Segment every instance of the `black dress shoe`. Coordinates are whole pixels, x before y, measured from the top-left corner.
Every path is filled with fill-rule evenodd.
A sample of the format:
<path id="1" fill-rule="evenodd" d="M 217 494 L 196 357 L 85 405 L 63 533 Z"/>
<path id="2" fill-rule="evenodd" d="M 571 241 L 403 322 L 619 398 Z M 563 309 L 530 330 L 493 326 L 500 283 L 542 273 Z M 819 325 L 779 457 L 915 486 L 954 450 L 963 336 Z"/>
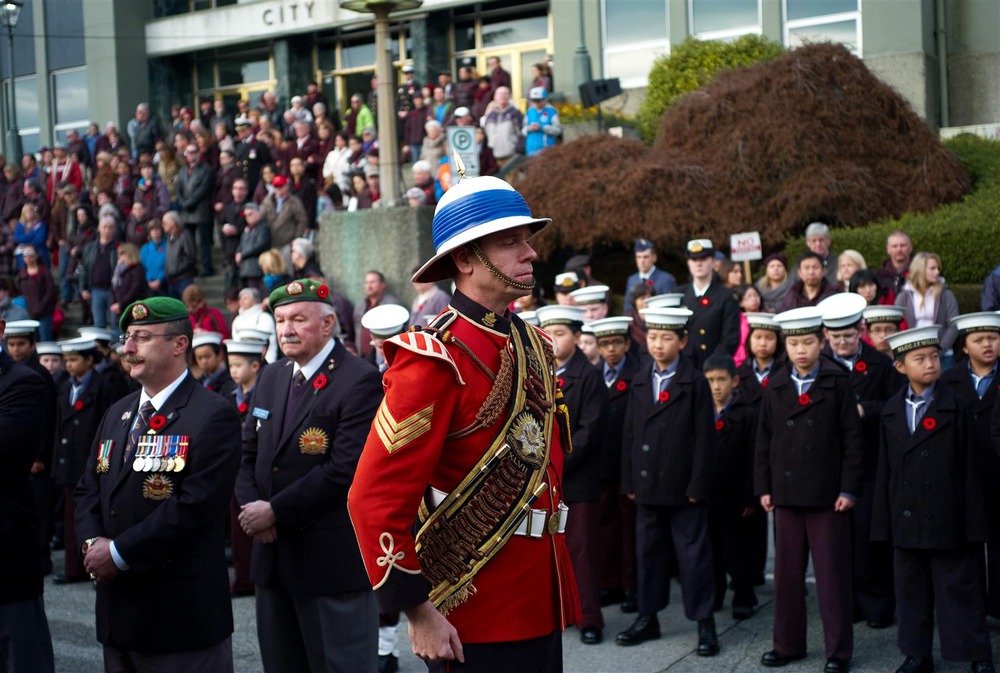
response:
<path id="1" fill-rule="evenodd" d="M 391 654 L 378 655 L 378 665 L 377 669 L 378 673 L 396 673 L 399 669 L 397 657 Z"/>
<path id="2" fill-rule="evenodd" d="M 754 608 L 751 606 L 733 606 L 732 619 L 739 621 L 749 619 L 754 614 Z"/>
<path id="3" fill-rule="evenodd" d="M 980 661 L 976 662 L 971 662 L 971 669 L 973 673 L 995 673 L 995 669 L 992 661 Z"/>
<path id="4" fill-rule="evenodd" d="M 90 578 L 86 576 L 70 576 L 63 574 L 55 574 L 52 579 L 54 584 L 61 585 L 77 583 L 85 581 Z"/>
<path id="5" fill-rule="evenodd" d="M 601 629 L 589 628 L 581 629 L 581 635 L 580 639 L 583 644 L 594 645 L 601 643 L 603 640 L 603 635 Z"/>
<path id="6" fill-rule="evenodd" d="M 234 598 L 246 597 L 255 595 L 255 587 L 251 587 L 247 588 L 240 588 L 231 590 L 231 597 Z"/>
<path id="7" fill-rule="evenodd" d="M 698 636 L 697 655 L 705 657 L 714 656 L 719 653 L 719 647 L 715 622 L 713 617 L 709 617 L 698 621 Z"/>
<path id="8" fill-rule="evenodd" d="M 907 657 L 895 673 L 934 673 L 934 665 L 932 656 L 919 656 L 915 657 Z"/>
<path id="9" fill-rule="evenodd" d="M 806 653 L 795 655 L 786 655 L 775 650 L 764 653 L 761 659 L 761 664 L 770 667 L 783 667 L 793 662 L 806 658 Z"/>
<path id="10" fill-rule="evenodd" d="M 600 606 L 605 607 L 621 603 L 625 596 L 625 592 L 620 589 L 613 589 L 611 590 L 602 590 L 600 594 Z"/>
<path id="11" fill-rule="evenodd" d="M 638 609 L 637 594 L 633 592 L 625 592 L 624 597 L 621 603 L 621 612 L 628 614 L 637 613 Z"/>
<path id="12" fill-rule="evenodd" d="M 660 627 L 657 616 L 655 615 L 640 615 L 628 629 L 618 634 L 615 640 L 618 645 L 627 646 L 632 646 L 637 645 L 648 640 L 659 639 L 661 636 Z"/>
<path id="13" fill-rule="evenodd" d="M 850 669 L 850 662 L 846 660 L 834 657 L 832 657 L 827 660 L 824 670 L 825 673 L 848 673 Z"/>
<path id="14" fill-rule="evenodd" d="M 891 618 L 885 620 L 881 620 L 871 619 L 867 620 L 867 626 L 872 629 L 883 629 L 891 627 L 895 621 Z"/>

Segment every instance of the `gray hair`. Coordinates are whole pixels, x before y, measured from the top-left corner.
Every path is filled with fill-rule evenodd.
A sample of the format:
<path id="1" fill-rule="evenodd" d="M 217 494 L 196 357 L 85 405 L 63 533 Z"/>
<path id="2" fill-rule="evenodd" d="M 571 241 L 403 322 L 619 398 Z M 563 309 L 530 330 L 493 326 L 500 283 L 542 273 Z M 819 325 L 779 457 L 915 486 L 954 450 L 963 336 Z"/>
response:
<path id="1" fill-rule="evenodd" d="M 425 130 L 430 131 L 433 127 L 439 130 L 443 128 L 442 127 L 441 123 L 436 120 L 432 119 L 433 120 L 428 120 L 425 124 Z"/>
<path id="2" fill-rule="evenodd" d="M 825 223 L 819 222 L 812 222 L 805 228 L 805 237 L 809 238 L 813 236 L 822 236 L 829 239 L 830 237 L 830 228 Z"/>
<path id="3" fill-rule="evenodd" d="M 164 223 L 169 220 L 175 224 L 180 224 L 179 213 L 176 211 L 172 210 L 167 212 L 162 216 L 161 221 Z"/>
<path id="4" fill-rule="evenodd" d="M 297 238 L 292 241 L 291 246 L 292 250 L 297 252 L 307 259 L 311 259 L 315 253 L 315 245 L 307 239 L 303 238 Z"/>
<path id="5" fill-rule="evenodd" d="M 261 297 L 260 293 L 257 289 L 248 287 L 241 290 L 238 295 L 241 299 L 245 296 L 250 297 L 255 304 L 261 302 Z"/>

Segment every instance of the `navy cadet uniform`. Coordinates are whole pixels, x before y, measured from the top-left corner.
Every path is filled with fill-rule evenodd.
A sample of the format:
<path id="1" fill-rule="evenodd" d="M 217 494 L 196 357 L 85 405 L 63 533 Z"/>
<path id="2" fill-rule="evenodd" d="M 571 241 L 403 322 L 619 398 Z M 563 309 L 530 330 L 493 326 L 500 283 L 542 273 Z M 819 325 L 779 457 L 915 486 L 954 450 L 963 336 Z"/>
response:
<path id="1" fill-rule="evenodd" d="M 982 469 L 982 447 L 976 445 L 972 410 L 949 386 L 938 379 L 918 397 L 908 384 L 886 402 L 881 418 L 880 451 L 871 539 L 890 541 L 894 547 L 894 571 L 899 624 L 898 643 L 903 656 L 931 661 L 930 666 L 912 671 L 932 670 L 933 622 L 936 614 L 942 655 L 947 660 L 979 662 L 972 671 L 992 672 L 990 637 L 986 627 L 980 565 L 988 529 Z M 937 325 L 893 334 L 886 338 L 896 358 L 924 346 L 939 346 Z"/>
<path id="2" fill-rule="evenodd" d="M 129 394 L 139 390 L 139 385 L 130 377 L 126 375 L 121 366 L 112 360 L 110 356 L 110 350 L 111 342 L 115 340 L 115 335 L 113 330 L 109 328 L 100 328 L 92 326 L 83 326 L 78 329 L 79 338 L 95 340 L 102 355 L 102 360 L 97 364 L 96 371 L 111 385 L 113 401 L 117 401 Z"/>
<path id="3" fill-rule="evenodd" d="M 340 341 L 332 337 L 308 368 L 293 366 L 292 360 L 265 368 L 259 377 L 252 408 L 243 428 L 243 456 L 235 492 L 241 505 L 262 499 L 269 502 L 276 517 L 277 540 L 270 543 L 253 542 L 252 578 L 256 586 L 258 633 L 265 671 L 374 671 L 376 664 L 376 625 L 378 610 L 347 511 L 347 495 L 363 447 L 382 396 L 381 378 L 373 366 L 348 352 Z M 311 301 L 328 303 L 329 287 L 307 278 L 277 288 L 269 297 L 272 310 L 287 303 Z"/>
<path id="4" fill-rule="evenodd" d="M 198 380 L 206 389 L 219 394 L 227 398 L 232 395 L 235 385 L 224 361 L 216 372 L 211 374 L 203 373 Z M 224 354 L 222 345 L 223 335 L 216 332 L 207 331 L 196 333 L 193 338 L 192 346 L 196 356 L 198 348 L 207 347 L 212 348 L 215 352 Z"/>
<path id="5" fill-rule="evenodd" d="M 583 619 L 579 626 L 584 644 L 595 644 L 601 641 L 604 624 L 600 603 L 599 526 L 599 512 L 601 460 L 601 435 L 607 391 L 600 372 L 591 364 L 579 348 L 575 348 L 573 355 L 556 370 L 557 384 L 562 391 L 568 412 L 573 449 L 566 457 L 563 472 L 563 498 L 569 509 L 566 531 L 566 542 L 569 549 L 577 582 Z M 567 325 L 578 331 L 583 322 L 583 309 L 575 306 L 550 305 L 538 308 L 536 314 L 542 330 L 551 325 Z"/>
<path id="6" fill-rule="evenodd" d="M 723 354 L 734 355 L 739 345 L 740 325 L 740 308 L 730 289 L 726 288 L 714 278 L 704 292 L 698 294 L 693 282 L 680 288 L 683 294 L 682 305 L 694 313 L 688 324 L 688 344 L 686 352 L 699 365 L 713 354 Z M 693 259 L 714 255 L 714 249 L 707 239 L 694 240 L 687 244 L 687 257 Z"/>
<path id="7" fill-rule="evenodd" d="M 30 469 L 37 456 L 36 449 L 43 439 L 43 416 L 36 411 L 44 404 L 46 394 L 44 381 L 41 376 L 22 364 L 15 363 L 7 353 L 0 350 L 0 434 L 3 438 L 4 449 L 0 454 L 0 532 L 5 552 L 0 555 L 0 660 L 11 673 L 51 673 L 54 669 L 52 645 L 43 600 L 43 562 L 38 543 L 39 532 L 37 520 L 33 514 L 34 500 L 30 478 Z"/>
<path id="8" fill-rule="evenodd" d="M 715 599 L 712 552 L 707 522 L 707 506 L 712 490 L 715 443 L 712 414 L 712 399 L 708 384 L 689 358 L 681 353 L 672 365 L 673 373 L 659 373 L 654 362 L 643 368 L 633 381 L 623 433 L 622 491 L 634 495 L 637 508 L 638 603 L 639 617 L 629 630 L 618 634 L 618 644 L 631 645 L 660 636 L 656 613 L 668 606 L 670 587 L 668 551 L 672 539 L 677 559 L 685 616 L 690 620 L 699 622 L 699 653 L 709 657 L 718 651 L 713 618 Z M 691 312 L 685 309 L 647 309 L 640 311 L 648 329 L 682 331 Z"/>
<path id="9" fill-rule="evenodd" d="M 64 491 L 64 572 L 54 577 L 54 583 L 65 583 L 88 579 L 83 567 L 80 552 L 83 541 L 75 532 L 74 488 L 84 473 L 86 462 L 99 426 L 106 411 L 113 401 L 111 386 L 92 368 L 81 381 L 69 376 L 59 389 L 57 396 L 57 417 L 55 437 L 52 452 L 52 475 L 55 485 Z M 76 353 L 93 357 L 95 363 L 101 359 L 94 340 L 76 339 L 60 343 L 62 354 Z"/>
<path id="10" fill-rule="evenodd" d="M 636 546 L 635 531 L 635 503 L 621 492 L 622 446 L 625 414 L 634 378 L 639 374 L 641 367 L 636 350 L 631 346 L 617 368 L 612 368 L 603 358 L 597 367 L 602 374 L 607 390 L 603 430 L 600 442 L 601 466 L 601 492 L 599 508 L 600 571 L 603 592 L 616 599 L 621 596 L 623 602 L 622 611 L 634 612 L 637 608 Z M 629 340 L 630 317 L 601 319 L 589 324 L 598 339 L 617 336 Z"/>
<path id="11" fill-rule="evenodd" d="M 904 386 L 905 380 L 896 370 L 891 359 L 860 339 L 858 349 L 852 357 L 842 358 L 834 353 L 828 341 L 822 353 L 846 369 L 857 403 L 865 411 L 861 419 L 864 476 L 862 490 L 850 511 L 853 537 L 853 562 L 852 571 L 855 620 L 865 619 L 871 628 L 885 628 L 893 623 L 895 615 L 895 600 L 892 571 L 892 552 L 890 544 L 871 541 L 872 506 L 878 457 L 878 441 L 881 411 L 886 401 Z M 859 328 L 866 302 L 859 294 L 845 292 L 833 295 L 817 305 L 823 312 L 823 324 L 829 331 Z"/>
<path id="12" fill-rule="evenodd" d="M 248 181 L 248 194 L 252 196 L 260 180 L 261 169 L 265 165 L 270 164 L 272 160 L 269 148 L 265 143 L 257 139 L 252 132 L 247 138 L 236 142 L 234 148 L 234 157 L 235 165 L 241 170 L 243 177 Z M 251 125 L 249 118 L 241 115 L 234 122 L 237 132 Z"/>
<path id="13" fill-rule="evenodd" d="M 755 491 L 758 496 L 770 494 L 775 510 L 775 579 L 774 650 L 765 654 L 764 660 L 802 658 L 806 653 L 805 574 L 810 551 L 813 559 L 828 663 L 843 670 L 853 656 L 853 639 L 851 589 L 851 535 L 849 515 L 833 508 L 841 495 L 856 499 L 861 490 L 863 476 L 861 423 L 846 370 L 821 355 L 812 372 L 800 379 L 790 361 L 771 376 L 763 395 L 757 435 L 755 462 Z M 805 307 L 776 315 L 785 337 L 820 333 L 822 312 L 816 307 Z"/>
<path id="14" fill-rule="evenodd" d="M 76 489 L 76 531 L 86 550 L 99 538 L 109 538 L 115 564 L 123 571 L 111 580 L 97 582 L 96 619 L 98 640 L 105 645 L 105 670 L 162 670 L 156 665 L 195 671 L 232 670 L 231 639 L 233 620 L 223 540 L 228 500 L 239 463 L 239 426 L 236 415 L 226 401 L 202 388 L 186 370 L 169 386 L 150 399 L 144 391 L 130 394 L 109 407 L 97 432 L 83 475 Z M 131 325 L 144 325 L 155 333 L 162 324 L 187 320 L 187 308 L 175 298 L 155 297 L 133 303 L 124 312 L 119 324 L 123 332 Z"/>

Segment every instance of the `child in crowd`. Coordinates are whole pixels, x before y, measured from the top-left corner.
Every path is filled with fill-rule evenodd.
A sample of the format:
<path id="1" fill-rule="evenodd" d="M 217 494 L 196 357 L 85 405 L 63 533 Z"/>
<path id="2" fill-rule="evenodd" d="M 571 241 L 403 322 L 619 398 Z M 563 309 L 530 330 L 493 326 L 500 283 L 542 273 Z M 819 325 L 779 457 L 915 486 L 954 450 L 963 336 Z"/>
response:
<path id="1" fill-rule="evenodd" d="M 867 332 L 868 339 L 874 348 L 888 357 L 893 357 L 887 341 L 887 337 L 900 331 L 904 322 L 904 311 L 902 307 L 890 306 L 869 306 L 863 310 L 863 317 Z"/>
<path id="2" fill-rule="evenodd" d="M 643 367 L 634 379 L 623 432 L 622 490 L 636 502 L 639 608 L 636 621 L 616 637 L 617 644 L 630 646 L 661 637 L 657 613 L 668 605 L 670 588 L 669 553 L 671 538 L 675 549 L 686 618 L 698 622 L 698 656 L 715 656 L 719 649 L 713 613 L 716 599 L 707 503 L 712 491 L 715 437 L 713 427 L 711 394 L 707 382 L 683 351 L 687 344 L 687 323 L 693 312 L 685 308 L 648 308 L 639 310 L 647 329 L 646 344 L 652 363 Z"/>
<path id="3" fill-rule="evenodd" d="M 228 372 L 222 346 L 223 335 L 215 332 L 195 332 L 192 342 L 194 358 L 201 373 L 199 380 L 205 388 L 228 397 L 235 383 Z"/>
<path id="4" fill-rule="evenodd" d="M 933 624 L 936 613 L 943 658 L 971 662 L 974 673 L 992 673 L 991 646 L 985 620 L 980 566 L 988 528 L 980 451 L 987 447 L 976 446 L 972 411 L 947 384 L 940 383 L 941 359 L 940 326 L 933 325 L 904 331 L 887 338 L 895 358 L 895 367 L 909 382 L 887 402 L 882 414 L 879 461 L 871 539 L 890 541 L 894 548 L 894 574 L 899 623 L 898 643 L 905 660 L 896 673 L 932 673 Z"/>
<path id="5" fill-rule="evenodd" d="M 847 673 L 853 654 L 851 583 L 851 521 L 848 512 L 861 492 L 863 474 L 860 417 L 846 371 L 830 360 L 820 357 L 823 344 L 821 308 L 809 306 L 783 312 L 774 318 L 782 328 L 788 362 L 771 375 L 763 394 L 756 441 L 755 489 L 766 512 L 775 511 L 775 595 L 773 648 L 761 657 L 764 666 L 783 666 L 807 656 L 805 574 L 811 552 L 825 640 L 826 673 Z"/>

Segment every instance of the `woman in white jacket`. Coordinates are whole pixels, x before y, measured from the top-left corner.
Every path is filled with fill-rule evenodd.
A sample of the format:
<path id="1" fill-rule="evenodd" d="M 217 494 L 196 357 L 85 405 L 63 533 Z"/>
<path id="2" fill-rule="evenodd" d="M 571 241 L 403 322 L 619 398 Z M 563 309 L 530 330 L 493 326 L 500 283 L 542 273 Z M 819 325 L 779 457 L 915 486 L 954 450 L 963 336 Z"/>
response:
<path id="1" fill-rule="evenodd" d="M 904 316 L 909 329 L 939 324 L 943 329 L 940 336 L 942 370 L 948 368 L 954 363 L 953 348 L 958 332 L 952 321 L 959 313 L 957 298 L 945 285 L 944 279 L 941 275 L 941 260 L 936 254 L 925 252 L 917 252 L 910 264 L 908 278 L 902 290 L 896 298 L 895 304 L 904 308 Z"/>

